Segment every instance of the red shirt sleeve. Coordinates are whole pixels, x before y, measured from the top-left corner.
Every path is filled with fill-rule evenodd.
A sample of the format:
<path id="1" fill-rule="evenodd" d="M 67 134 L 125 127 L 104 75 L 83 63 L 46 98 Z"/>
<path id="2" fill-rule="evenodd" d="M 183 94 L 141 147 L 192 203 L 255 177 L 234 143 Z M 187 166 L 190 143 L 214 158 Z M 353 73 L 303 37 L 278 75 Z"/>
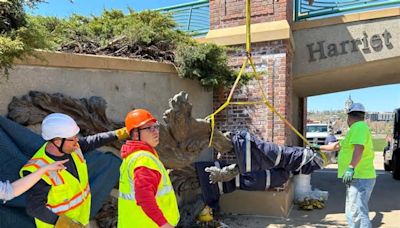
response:
<path id="1" fill-rule="evenodd" d="M 162 212 L 158 206 L 155 198 L 159 184 L 161 179 L 161 175 L 158 171 L 154 170 L 144 167 L 139 167 L 134 170 L 134 180 L 135 194 L 137 205 L 141 207 L 145 214 L 151 219 L 159 226 L 161 226 L 167 223 L 167 221 Z"/>

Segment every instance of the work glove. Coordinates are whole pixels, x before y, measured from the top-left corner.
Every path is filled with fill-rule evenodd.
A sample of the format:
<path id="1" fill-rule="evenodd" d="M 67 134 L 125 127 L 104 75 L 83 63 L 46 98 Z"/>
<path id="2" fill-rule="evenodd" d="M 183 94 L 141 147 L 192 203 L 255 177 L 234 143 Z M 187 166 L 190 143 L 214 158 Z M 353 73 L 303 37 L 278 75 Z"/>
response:
<path id="1" fill-rule="evenodd" d="M 123 140 L 128 138 L 129 136 L 129 132 L 128 134 L 127 130 L 126 127 L 122 128 L 115 130 L 115 133 L 118 139 L 119 140 Z"/>
<path id="2" fill-rule="evenodd" d="M 320 145 L 316 144 L 312 144 L 309 146 L 312 152 L 316 154 L 316 156 L 314 156 L 314 161 L 319 165 L 321 169 L 328 165 L 329 163 L 328 159 L 325 153 L 320 150 Z"/>
<path id="3" fill-rule="evenodd" d="M 352 182 L 354 174 L 354 168 L 349 167 L 344 174 L 342 179 L 343 183 L 347 184 L 348 185 Z"/>
<path id="4" fill-rule="evenodd" d="M 75 221 L 68 217 L 64 215 L 60 215 L 54 227 L 57 228 L 84 228 L 86 227 L 82 224 L 76 221 Z"/>
<path id="5" fill-rule="evenodd" d="M 232 164 L 230 165 L 222 168 L 222 169 L 215 166 L 205 168 L 205 172 L 209 172 L 210 173 L 209 177 L 210 181 L 210 183 L 223 182 L 229 181 L 236 177 L 239 173 L 239 169 L 237 165 L 238 164 Z"/>
<path id="6" fill-rule="evenodd" d="M 320 145 L 316 144 L 312 144 L 311 146 L 310 144 L 310 148 L 315 151 L 319 151 L 320 149 Z"/>

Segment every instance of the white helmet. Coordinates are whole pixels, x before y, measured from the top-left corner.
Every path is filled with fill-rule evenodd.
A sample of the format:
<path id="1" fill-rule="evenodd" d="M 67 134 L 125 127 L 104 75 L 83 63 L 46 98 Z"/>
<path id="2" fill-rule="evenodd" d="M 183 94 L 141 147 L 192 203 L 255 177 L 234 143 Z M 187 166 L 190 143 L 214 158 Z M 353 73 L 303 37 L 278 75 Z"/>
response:
<path id="1" fill-rule="evenodd" d="M 79 133 L 80 129 L 76 123 L 70 116 L 60 113 L 52 113 L 43 119 L 41 129 L 42 127 L 42 135 L 43 139 L 47 141 L 58 137 L 61 138 L 68 138 L 76 135 Z"/>
<path id="2" fill-rule="evenodd" d="M 360 103 L 353 103 L 350 107 L 348 111 L 347 110 L 347 114 L 351 113 L 352 112 L 364 112 L 365 114 L 366 110 L 365 112 L 365 107 Z"/>

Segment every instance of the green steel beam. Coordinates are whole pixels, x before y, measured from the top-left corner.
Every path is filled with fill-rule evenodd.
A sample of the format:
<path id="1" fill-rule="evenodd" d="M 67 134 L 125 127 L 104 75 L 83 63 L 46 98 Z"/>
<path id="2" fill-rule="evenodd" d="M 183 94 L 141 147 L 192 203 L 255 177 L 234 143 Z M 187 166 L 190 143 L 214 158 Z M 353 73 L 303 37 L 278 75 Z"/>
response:
<path id="1" fill-rule="evenodd" d="M 375 2 L 367 2 L 361 3 L 363 2 L 350 6 L 342 6 L 344 7 L 328 10 L 330 9 L 325 9 L 328 11 L 322 12 L 312 13 L 312 11 L 307 12 L 302 14 L 300 14 L 298 6 L 300 0 L 295 0 L 296 11 L 295 16 L 295 20 L 298 21 L 304 19 L 316 17 L 325 16 L 332 14 L 342 13 L 359 10 L 363 10 L 367 11 L 367 9 L 374 8 L 374 7 L 389 6 L 399 4 L 400 6 L 400 0 L 390 0 Z"/>
<path id="2" fill-rule="evenodd" d="M 185 3 L 176 5 L 168 7 L 159 8 L 157 9 L 153 9 L 156 11 L 168 11 L 181 8 L 190 7 L 201 5 L 207 3 L 209 3 L 209 0 L 198 0 L 200 1 Z"/>

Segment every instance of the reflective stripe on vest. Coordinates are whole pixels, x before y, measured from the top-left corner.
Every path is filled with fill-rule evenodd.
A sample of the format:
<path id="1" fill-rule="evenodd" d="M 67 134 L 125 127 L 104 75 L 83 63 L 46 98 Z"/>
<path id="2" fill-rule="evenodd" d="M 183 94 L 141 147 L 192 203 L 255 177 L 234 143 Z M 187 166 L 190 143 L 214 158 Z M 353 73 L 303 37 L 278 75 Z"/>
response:
<path id="1" fill-rule="evenodd" d="M 47 209 L 59 215 L 62 214 L 86 226 L 89 222 L 91 198 L 86 161 L 82 156 L 80 149 L 77 149 L 71 153 L 72 159 L 79 177 L 76 177 L 66 170 L 64 170 L 57 172 L 49 172 L 42 176 L 42 178 L 47 184 L 51 186 L 47 196 L 47 201 L 45 205 Z M 45 150 L 48 143 L 45 143 L 34 155 L 20 171 L 20 175 L 23 176 L 25 171 L 32 173 L 36 171 L 40 168 L 52 163 L 55 161 L 47 155 Z M 55 226 L 35 218 L 35 223 L 38 228 L 51 228 Z"/>
<path id="2" fill-rule="evenodd" d="M 61 203 L 57 205 L 52 205 L 46 204 L 47 208 L 57 214 L 63 213 L 70 210 L 75 208 L 82 204 L 89 195 L 90 193 L 90 188 L 88 183 L 87 185 L 82 193 L 79 193 L 71 198 L 71 200 Z"/>
<path id="3" fill-rule="evenodd" d="M 28 161 L 26 165 L 23 166 L 25 167 L 34 166 L 38 169 L 42 168 L 48 165 L 49 164 L 45 159 L 41 158 L 32 158 L 32 159 Z M 45 175 L 49 177 L 52 182 L 54 186 L 60 185 L 65 183 L 64 180 L 60 174 L 55 171 L 50 171 L 45 174 Z"/>
<path id="4" fill-rule="evenodd" d="M 140 152 L 131 158 L 126 170 L 130 170 L 130 166 L 133 164 L 131 163 L 140 156 L 144 156 L 149 158 L 155 162 L 155 163 L 158 167 L 160 172 L 164 172 L 164 167 L 158 159 L 146 152 Z M 163 173 L 162 176 L 162 188 L 157 190 L 157 192 L 156 196 L 160 196 L 165 195 L 173 191 L 173 187 L 168 185 L 167 184 L 167 179 L 166 175 L 168 175 L 168 173 Z M 132 175 L 129 171 L 128 174 L 130 177 L 130 183 L 132 187 L 131 189 L 132 189 L 131 193 L 125 193 L 119 192 L 119 197 L 126 200 L 136 200 L 135 196 L 135 192 L 133 180 Z"/>
<path id="5" fill-rule="evenodd" d="M 169 193 L 173 190 L 172 186 L 165 186 L 160 190 L 158 190 L 156 196 L 160 196 L 165 195 Z M 119 197 L 123 198 L 121 199 L 130 200 L 136 200 L 135 195 L 135 193 L 134 192 L 129 194 L 125 193 L 119 192 Z"/>
<path id="6" fill-rule="evenodd" d="M 77 148 L 73 151 L 75 151 L 75 153 L 79 159 L 81 163 L 84 163 L 85 159 L 84 161 L 84 157 L 80 148 Z"/>

